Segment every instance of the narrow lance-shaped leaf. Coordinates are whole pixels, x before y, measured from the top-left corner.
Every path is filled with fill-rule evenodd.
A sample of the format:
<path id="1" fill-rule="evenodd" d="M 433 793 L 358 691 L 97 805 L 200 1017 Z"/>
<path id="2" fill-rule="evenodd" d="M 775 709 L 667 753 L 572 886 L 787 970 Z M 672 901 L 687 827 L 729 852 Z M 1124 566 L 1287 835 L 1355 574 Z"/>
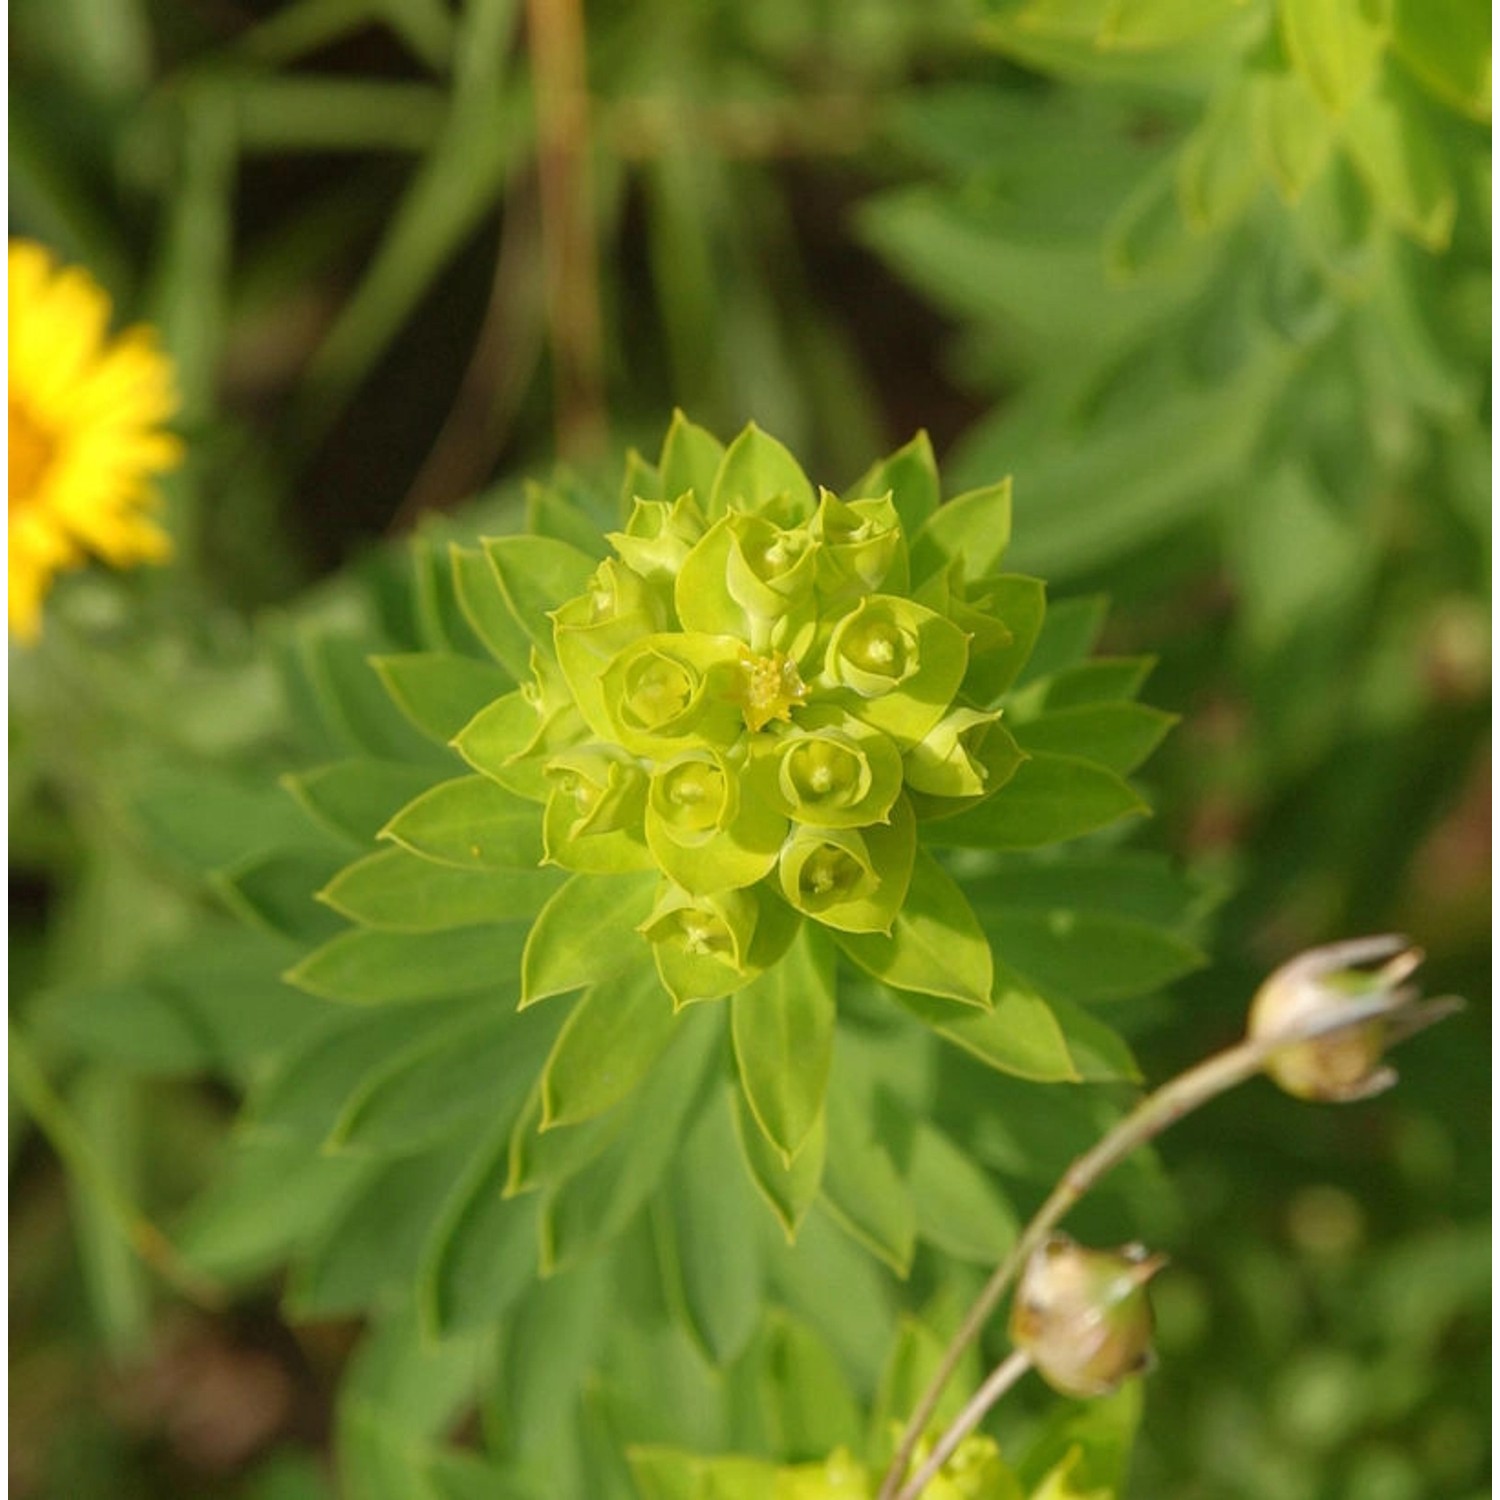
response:
<path id="1" fill-rule="evenodd" d="M 732 1032 L 741 1085 L 757 1123 L 789 1165 L 821 1114 L 831 1060 L 836 1013 L 834 952 L 828 937 L 806 922 L 783 959 L 734 995 L 731 1000 Z"/>
<path id="2" fill-rule="evenodd" d="M 648 948 L 637 929 L 650 913 L 659 877 L 645 872 L 608 877 L 574 875 L 546 902 L 531 930 L 522 959 L 522 1006 L 529 1006 L 536 1001 L 606 979 L 623 969 L 650 961 Z"/>
<path id="3" fill-rule="evenodd" d="M 547 1062 L 542 1077 L 542 1130 L 585 1121 L 604 1112 L 633 1092 L 667 1046 L 677 1026 L 691 1024 L 690 1016 L 678 1019 L 653 967 L 643 963 L 592 986 L 575 1005 Z"/>
<path id="4" fill-rule="evenodd" d="M 804 1217 L 819 1193 L 826 1156 L 827 1140 L 826 1118 L 820 1113 L 789 1165 L 761 1128 L 740 1088 L 731 1092 L 736 1137 L 750 1178 L 780 1223 L 789 1243 L 794 1242 Z"/>
<path id="5" fill-rule="evenodd" d="M 963 892 L 931 855 L 918 847 L 906 900 L 898 913 L 891 933 L 839 933 L 836 940 L 847 956 L 873 976 L 897 988 L 922 992 L 982 1007 L 990 1006 L 994 972 L 990 946 Z"/>
<path id="6" fill-rule="evenodd" d="M 401 810 L 382 831 L 382 835 L 423 858 L 464 868 L 536 870 L 542 859 L 541 822 L 536 806 L 481 774 L 442 782 Z"/>

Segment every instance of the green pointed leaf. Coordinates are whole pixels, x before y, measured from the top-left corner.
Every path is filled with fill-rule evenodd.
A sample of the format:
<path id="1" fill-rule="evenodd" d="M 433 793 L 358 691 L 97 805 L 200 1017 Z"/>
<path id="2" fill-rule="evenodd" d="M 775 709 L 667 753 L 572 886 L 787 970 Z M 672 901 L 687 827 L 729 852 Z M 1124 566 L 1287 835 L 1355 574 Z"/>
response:
<path id="1" fill-rule="evenodd" d="M 733 1166 L 738 1152 L 728 1110 L 716 1101 L 702 1113 L 680 1148 L 663 1194 L 662 1229 L 675 1259 L 675 1288 L 684 1322 L 713 1364 L 723 1369 L 743 1352 L 762 1317 L 764 1292 L 754 1189 Z"/>
<path id="2" fill-rule="evenodd" d="M 1330 159 L 1335 138 L 1334 124 L 1305 77 L 1296 71 L 1266 71 L 1252 77 L 1253 142 L 1257 156 L 1287 202 L 1295 204 L 1320 175 Z"/>
<path id="3" fill-rule="evenodd" d="M 351 758 L 304 772 L 282 776 L 281 784 L 320 826 L 361 846 L 370 844 L 394 813 L 433 784 L 434 772 L 402 763 Z"/>
<path id="4" fill-rule="evenodd" d="M 966 577 L 981 578 L 995 571 L 1010 540 L 1012 487 L 1009 477 L 998 483 L 957 496 L 943 503 L 911 540 L 911 575 L 918 584 L 953 561 L 962 559 Z"/>
<path id="5" fill-rule="evenodd" d="M 1103 625 L 1107 610 L 1107 601 L 1101 594 L 1083 597 L 1049 601 L 1035 644 L 1016 683 L 1019 687 L 1044 679 L 1082 662 L 1093 649 Z"/>
<path id="6" fill-rule="evenodd" d="M 1002 908 L 987 912 L 986 927 L 1008 963 L 1045 992 L 1056 992 L 1082 1002 L 1108 1000 L 1153 991 L 1204 965 L 1203 955 L 1195 946 L 1157 927 L 1126 919 L 1062 909 L 1047 912 Z"/>
<path id="7" fill-rule="evenodd" d="M 1340 116 L 1370 85 L 1384 49 L 1386 37 L 1363 0 L 1299 0 L 1295 3 L 1278 5 L 1281 32 L 1289 57 L 1329 111 Z"/>
<path id="8" fill-rule="evenodd" d="M 1178 156 L 1178 192 L 1189 224 L 1201 232 L 1211 232 L 1232 223 L 1243 211 L 1260 185 L 1262 168 L 1251 145 L 1254 133 L 1255 95 L 1253 88 L 1243 83 L 1223 91 Z"/>
<path id="9" fill-rule="evenodd" d="M 725 453 L 724 446 L 711 433 L 688 420 L 680 410 L 675 410 L 664 441 L 659 467 L 661 495 L 666 501 L 673 501 L 691 489 L 700 504 L 707 504 Z"/>
<path id="10" fill-rule="evenodd" d="M 1133 771 L 1151 755 L 1178 720 L 1178 716 L 1135 703 L 1110 703 L 1051 711 L 1013 727 L 1016 740 L 1025 750 L 1085 757 L 1123 775 Z"/>
<path id="11" fill-rule="evenodd" d="M 583 553 L 596 562 L 605 558 L 610 551 L 600 527 L 586 509 L 555 483 L 547 485 L 528 484 L 526 488 L 526 529 L 528 533 L 561 542 Z"/>
<path id="12" fill-rule="evenodd" d="M 252 1092 L 247 1110 L 249 1131 L 258 1136 L 289 1137 L 321 1146 L 327 1139 L 350 1098 L 393 1057 L 425 1040 L 431 1033 L 469 1014 L 473 1001 L 467 998 L 414 1005 L 397 1005 L 373 1011 L 339 1009 L 330 1014 L 324 1025 L 278 1059 L 275 1069 Z"/>
<path id="13" fill-rule="evenodd" d="M 731 997 L 733 1043 L 741 1083 L 751 1110 L 765 1134 L 789 1164 L 821 1115 L 831 1061 L 836 1015 L 834 951 L 826 936 L 805 922 L 784 958 Z"/>
<path id="14" fill-rule="evenodd" d="M 1038 1082 L 1077 1082 L 1079 1075 L 1058 1020 L 1044 1000 L 1008 971 L 997 970 L 993 1009 L 987 1011 L 915 992 L 891 991 L 896 1001 L 942 1036 L 996 1070 Z"/>
<path id="15" fill-rule="evenodd" d="M 1489 8 L 1476 0 L 1395 0 L 1393 47 L 1405 65 L 1431 90 L 1473 118 L 1487 123 L 1491 117 L 1492 68 L 1491 23 Z"/>
<path id="16" fill-rule="evenodd" d="M 917 1123 L 906 1177 L 912 1196 L 918 1234 L 947 1253 L 965 1261 L 987 1266 L 995 1265 L 1008 1253 L 1018 1234 L 1018 1221 L 1009 1203 L 988 1176 L 947 1137 L 926 1122 Z"/>
<path id="17" fill-rule="evenodd" d="M 835 1076 L 828 1091 L 828 1147 L 823 1186 L 823 1200 L 843 1228 L 902 1277 L 907 1275 L 914 1250 L 915 1213 L 911 1197 L 887 1151 L 871 1134 L 870 1123 L 859 1104 Z"/>
<path id="18" fill-rule="evenodd" d="M 1016 682 L 1036 646 L 1046 612 L 1046 586 L 1041 580 L 1020 575 L 996 575 L 969 586 L 970 604 L 999 620 L 1011 638 L 1005 644 L 984 650 L 973 648 L 963 686 L 965 694 L 981 705 L 991 706 Z"/>
<path id="19" fill-rule="evenodd" d="M 535 871 L 542 861 L 541 820 L 533 804 L 481 774 L 441 782 L 401 810 L 380 833 L 424 859 L 468 869 Z"/>
<path id="20" fill-rule="evenodd" d="M 508 1171 L 508 1130 L 489 1131 L 485 1148 L 475 1154 L 465 1175 L 457 1183 L 428 1241 L 418 1275 L 419 1298 L 424 1325 L 437 1336 L 492 1325 L 536 1280 L 538 1268 L 537 1234 L 538 1207 L 536 1198 L 511 1198 L 503 1194 Z"/>
<path id="21" fill-rule="evenodd" d="M 654 873 L 633 873 L 619 876 L 572 875 L 547 901 L 532 927 L 522 959 L 522 1006 L 604 980 L 625 969 L 648 962 L 648 950 L 637 929 L 651 912 L 659 879 Z"/>
<path id="22" fill-rule="evenodd" d="M 433 932 L 481 924 L 513 921 L 538 913 L 562 883 L 558 871 L 463 869 L 431 861 L 399 848 L 377 852 L 347 867 L 319 892 L 318 899 L 353 922 L 387 931 Z"/>
<path id="23" fill-rule="evenodd" d="M 506 1434 L 507 1456 L 520 1461 L 517 1467 L 549 1462 L 560 1445 L 569 1449 L 580 1441 L 575 1415 L 581 1389 L 591 1381 L 614 1323 L 615 1269 L 608 1261 L 596 1258 L 560 1275 L 550 1275 L 535 1285 L 508 1318 L 485 1415 L 494 1430 Z"/>
<path id="24" fill-rule="evenodd" d="M 304 818 L 278 789 L 201 768 L 163 767 L 151 773 L 131 798 L 131 811 L 154 853 L 204 873 L 287 845 L 304 846 L 312 842 Z"/>
<path id="25" fill-rule="evenodd" d="M 714 480 L 707 507 L 710 520 L 718 518 L 732 506 L 755 512 L 779 497 L 786 497 L 790 516 L 806 520 L 815 510 L 816 500 L 812 486 L 793 456 L 782 444 L 751 423 L 729 444 Z"/>
<path id="26" fill-rule="evenodd" d="M 620 1132 L 597 1158 L 544 1195 L 542 1214 L 542 1261 L 544 1274 L 553 1274 L 596 1250 L 623 1230 L 654 1189 L 678 1147 L 681 1134 L 694 1106 L 700 1102 L 704 1071 L 722 1041 L 722 1017 L 719 1011 L 699 1006 L 677 1019 L 670 1047 L 645 1083 Z"/>
<path id="27" fill-rule="evenodd" d="M 483 540 L 482 546 L 500 584 L 501 592 L 516 622 L 536 646 L 550 656 L 553 651 L 553 625 L 548 613 L 583 592 L 596 565 L 588 555 L 553 539 L 534 536 L 511 536 Z"/>
<path id="28" fill-rule="evenodd" d="M 453 545 L 449 549 L 457 600 L 466 620 L 489 652 L 518 683 L 530 677 L 530 637 L 516 620 L 502 591 L 496 573 L 482 550 Z"/>
<path id="29" fill-rule="evenodd" d="M 1137 696 L 1156 663 L 1156 657 L 1142 656 L 1112 658 L 1098 657 L 1061 671 L 1049 678 L 1045 686 L 1044 707 L 1049 711 L 1131 700 Z"/>
<path id="30" fill-rule="evenodd" d="M 576 1125 L 542 1131 L 542 1096 L 539 1076 L 511 1130 L 508 1144 L 505 1194 L 513 1196 L 560 1185 L 599 1156 L 629 1124 L 631 1111 L 615 1110 Z"/>
<path id="31" fill-rule="evenodd" d="M 854 1451 L 864 1447 L 865 1414 L 836 1356 L 825 1340 L 811 1328 L 778 1309 L 772 1309 L 763 1348 L 764 1372 L 762 1388 L 773 1452 L 803 1457 L 828 1455 L 841 1446 Z"/>
<path id="32" fill-rule="evenodd" d="M 557 1018 L 518 1018 L 509 1006 L 483 1007 L 427 1034 L 395 1054 L 380 1068 L 366 1077 L 345 1104 L 327 1144 L 377 1154 L 400 1154 L 435 1143 L 472 1122 L 508 1122 L 517 1116 L 554 1041 Z"/>
<path id="33" fill-rule="evenodd" d="M 285 850 L 251 857 L 209 877 L 227 906 L 245 922 L 304 945 L 324 940 L 342 928 L 336 915 L 319 906 L 311 894 L 335 874 L 344 861 L 338 855 L 320 850 Z"/>
<path id="34" fill-rule="evenodd" d="M 516 683 L 506 672 L 470 657 L 438 652 L 426 652 L 372 657 L 371 662 L 395 703 L 415 726 L 437 742 L 446 745 L 486 705 L 514 689 Z"/>
<path id="35" fill-rule="evenodd" d="M 248 1282 L 276 1270 L 290 1254 L 313 1240 L 369 1175 L 369 1164 L 351 1159 L 337 1159 L 309 1153 L 302 1143 L 265 1142 L 241 1145 L 232 1152 L 228 1164 L 209 1183 L 174 1227 L 174 1246 L 189 1263 L 208 1274 Z"/>
<path id="36" fill-rule="evenodd" d="M 454 738 L 453 744 L 465 761 L 481 773 L 518 796 L 535 803 L 546 803 L 554 790 L 543 769 L 545 757 L 536 756 L 512 763 L 511 758 L 534 740 L 538 734 L 539 722 L 536 709 L 519 690 L 499 698 L 480 711 Z"/>
<path id="37" fill-rule="evenodd" d="M 1069 756 L 1039 752 L 1026 761 L 997 793 L 964 813 L 927 825 L 930 842 L 951 847 L 1006 849 L 1037 848 L 1075 838 L 1105 828 L 1124 817 L 1147 813 L 1149 807 L 1123 779 L 1103 766 Z"/>
<path id="38" fill-rule="evenodd" d="M 333 737 L 353 754 L 380 759 L 421 762 L 441 759 L 442 752 L 413 725 L 386 693 L 368 657 L 365 642 L 357 637 L 320 633 L 310 623 L 296 630 L 295 647 L 301 666 L 314 693 L 324 721 Z"/>
<path id="39" fill-rule="evenodd" d="M 542 1074 L 542 1130 L 582 1122 L 606 1111 L 632 1093 L 651 1069 L 686 1018 L 678 1018 L 653 966 L 643 961 L 589 988 L 572 1009 Z"/>
<path id="40" fill-rule="evenodd" d="M 437 998 L 503 987 L 517 972 L 528 924 L 520 922 L 434 933 L 412 934 L 358 929 L 340 935 L 312 953 L 285 975 L 287 982 L 327 999 L 372 1003 Z"/>
<path id="41" fill-rule="evenodd" d="M 779 1221 L 790 1245 L 794 1241 L 803 1219 L 820 1190 L 826 1157 L 827 1140 L 825 1115 L 819 1114 L 789 1166 L 777 1147 L 773 1146 L 751 1111 L 742 1089 L 733 1090 L 734 1120 L 736 1135 L 749 1176 Z"/>
<path id="42" fill-rule="evenodd" d="M 439 1220 L 445 1200 L 459 1180 L 474 1149 L 471 1139 L 451 1138 L 426 1152 L 380 1163 L 323 1230 L 304 1258 L 295 1263 L 283 1298 L 289 1313 L 299 1319 L 357 1315 L 390 1294 L 404 1293 L 417 1268 L 424 1240 Z"/>
<path id="43" fill-rule="evenodd" d="M 1117 1033 L 1081 1006 L 1059 995 L 1052 995 L 1048 1003 L 1061 1029 L 1077 1075 L 1083 1082 L 1142 1082 L 1142 1074 L 1130 1049 Z"/>
<path id="44" fill-rule="evenodd" d="M 1430 107 L 1413 86 L 1402 82 L 1396 71 L 1389 71 L 1379 87 L 1364 94 L 1350 110 L 1340 138 L 1382 215 L 1403 232 L 1435 254 L 1449 245 L 1457 212 L 1457 193 L 1445 150 L 1429 118 Z"/>
<path id="45" fill-rule="evenodd" d="M 989 944 L 963 892 L 931 855 L 919 847 L 916 853 L 910 886 L 890 936 L 877 933 L 838 933 L 835 940 L 850 959 L 880 981 L 900 989 L 913 990 L 988 1008 L 995 975 Z"/>
<path id="46" fill-rule="evenodd" d="M 863 498 L 878 498 L 889 492 L 906 536 L 912 538 L 938 509 L 941 499 L 939 475 L 930 440 L 925 430 L 919 430 L 907 444 L 871 467 L 842 497 L 847 501 Z"/>

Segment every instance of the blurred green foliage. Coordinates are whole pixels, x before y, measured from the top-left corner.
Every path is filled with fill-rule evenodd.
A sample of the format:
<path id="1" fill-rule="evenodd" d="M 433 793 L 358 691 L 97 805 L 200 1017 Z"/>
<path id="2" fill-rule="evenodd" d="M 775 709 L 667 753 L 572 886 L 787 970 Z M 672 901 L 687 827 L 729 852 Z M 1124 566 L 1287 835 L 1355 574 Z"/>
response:
<path id="1" fill-rule="evenodd" d="M 959 485 L 1016 475 L 1015 566 L 1112 605 L 1105 650 L 1161 655 L 1150 697 L 1185 720 L 1147 774 L 1159 817 L 1145 838 L 1224 892 L 1210 970 L 1145 999 L 1111 999 L 1063 944 L 1050 982 L 1108 1010 L 1154 1080 L 1234 1034 L 1245 997 L 1287 951 L 1327 938 L 1399 925 L 1433 951 L 1434 984 L 1469 994 L 1470 1014 L 1411 1049 L 1397 1094 L 1350 1112 L 1312 1112 L 1255 1085 L 1164 1143 L 1169 1191 L 1149 1164 L 1079 1217 L 1099 1236 L 1146 1232 L 1175 1252 L 1157 1288 L 1162 1344 L 1128 1494 L 1476 1500 L 1485 1491 L 1489 856 L 1489 20 L 1472 0 L 1040 0 L 590 4 L 586 14 L 587 119 L 577 139 L 550 137 L 535 33 L 517 0 L 322 0 L 205 6 L 178 0 L 16 0 L 12 7 L 11 224 L 92 269 L 127 316 L 156 320 L 179 364 L 191 461 L 169 488 L 185 565 L 157 578 L 78 578 L 59 591 L 43 648 L 11 666 L 12 1004 L 20 1044 L 91 1167 L 65 1176 L 27 1123 L 12 1065 L 13 1484 L 21 1495 L 326 1496 L 329 1430 L 352 1494 L 512 1494 L 478 1458 L 430 1449 L 476 1378 L 547 1342 L 550 1372 L 534 1391 L 500 1378 L 476 1420 L 499 1452 L 518 1430 L 593 1473 L 618 1441 L 765 1444 L 807 1458 L 851 1437 L 850 1363 L 869 1402 L 885 1349 L 849 1307 L 890 1299 L 834 1233 L 808 1237 L 850 1304 L 826 1310 L 786 1271 L 787 1319 L 762 1331 L 729 1388 L 708 1381 L 674 1318 L 643 1292 L 566 1442 L 546 1417 L 585 1364 L 601 1282 L 538 1301 L 497 1350 L 475 1336 L 425 1347 L 410 1317 L 387 1310 L 351 1365 L 349 1314 L 369 1303 L 371 1265 L 292 1281 L 323 1315 L 287 1326 L 266 1276 L 299 1240 L 316 1268 L 317 1227 L 356 1171 L 336 1156 L 294 1177 L 275 1156 L 231 1175 L 230 1106 L 315 1016 L 275 979 L 285 950 L 203 895 L 201 872 L 226 869 L 219 896 L 273 915 L 331 856 L 272 778 L 307 758 L 281 685 L 311 675 L 359 725 L 379 684 L 351 687 L 372 631 L 384 646 L 418 646 L 408 580 L 378 556 L 257 629 L 246 622 L 394 523 L 398 528 L 562 447 L 585 473 L 680 403 L 721 429 L 753 416 L 839 476 L 927 423 Z M 1056 1171 L 1098 1126 L 954 1064 L 935 1121 L 994 1171 Z M 129 1250 L 141 1210 L 170 1223 L 211 1182 L 221 1271 L 254 1288 L 223 1310 L 182 1311 L 178 1269 Z M 696 1429 L 656 1432 L 639 1395 L 667 1391 Z M 464 524 L 514 526 L 523 502 L 507 490 Z M 996 1429 L 1018 1442 L 1036 1414 L 1024 1389 Z M 1051 897 L 1004 936 L 1035 951 Z M 285 839 L 302 846 L 289 865 L 246 858 Z M 420 785 L 397 770 L 384 790 L 396 805 Z M 1026 1151 L 1005 1120 L 1034 1110 Z M 940 1330 L 959 1302 L 924 1310 Z"/>

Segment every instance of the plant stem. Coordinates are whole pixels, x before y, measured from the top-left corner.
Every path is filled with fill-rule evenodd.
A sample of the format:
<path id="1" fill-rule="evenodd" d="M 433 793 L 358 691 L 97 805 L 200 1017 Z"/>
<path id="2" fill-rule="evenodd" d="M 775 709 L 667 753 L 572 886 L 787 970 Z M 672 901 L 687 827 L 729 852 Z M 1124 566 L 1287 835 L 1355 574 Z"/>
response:
<path id="1" fill-rule="evenodd" d="M 541 232 L 548 274 L 547 301 L 552 350 L 559 452 L 566 458 L 590 458 L 602 450 L 606 433 L 599 279 L 589 156 L 591 146 L 586 68 L 586 34 L 582 0 L 528 0 L 527 19 L 536 99 Z"/>
<path id="2" fill-rule="evenodd" d="M 65 1167 L 111 1217 L 122 1236 L 140 1258 L 186 1299 L 210 1312 L 221 1309 L 227 1301 L 223 1288 L 185 1261 L 165 1235 L 135 1207 L 99 1159 L 85 1133 L 51 1085 L 19 1030 L 11 1023 L 8 1034 L 10 1079 L 16 1095 Z"/>
<path id="3" fill-rule="evenodd" d="M 918 1500 L 924 1489 L 993 1405 L 1031 1368 L 1030 1355 L 1021 1349 L 1011 1353 L 989 1376 L 947 1429 L 932 1452 L 914 1476 L 900 1491 L 897 1500 Z"/>
<path id="4" fill-rule="evenodd" d="M 907 1500 L 919 1490 L 901 1487 L 917 1444 L 966 1348 L 977 1338 L 1016 1274 L 1059 1222 L 1094 1185 L 1126 1156 L 1196 1109 L 1257 1073 L 1272 1053 L 1286 1046 L 1354 1027 L 1407 1006 L 1407 996 L 1380 993 L 1352 1002 L 1335 1012 L 1323 1012 L 1274 1034 L 1245 1040 L 1197 1064 L 1146 1097 L 1089 1151 L 1075 1160 L 991 1276 L 959 1328 L 912 1413 L 879 1492 L 878 1500 Z"/>

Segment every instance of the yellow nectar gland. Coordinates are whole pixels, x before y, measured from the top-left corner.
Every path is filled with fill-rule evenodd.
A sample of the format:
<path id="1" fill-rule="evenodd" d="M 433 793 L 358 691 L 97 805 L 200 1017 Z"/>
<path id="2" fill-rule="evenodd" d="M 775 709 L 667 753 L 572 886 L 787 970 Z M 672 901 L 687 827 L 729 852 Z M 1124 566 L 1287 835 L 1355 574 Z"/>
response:
<path id="1" fill-rule="evenodd" d="M 752 732 L 757 732 L 773 719 L 789 722 L 791 708 L 806 703 L 809 691 L 800 676 L 795 661 L 781 651 L 773 651 L 770 655 L 757 657 L 747 651 L 742 654 L 740 663 L 745 679 L 742 701 L 743 720 Z"/>

